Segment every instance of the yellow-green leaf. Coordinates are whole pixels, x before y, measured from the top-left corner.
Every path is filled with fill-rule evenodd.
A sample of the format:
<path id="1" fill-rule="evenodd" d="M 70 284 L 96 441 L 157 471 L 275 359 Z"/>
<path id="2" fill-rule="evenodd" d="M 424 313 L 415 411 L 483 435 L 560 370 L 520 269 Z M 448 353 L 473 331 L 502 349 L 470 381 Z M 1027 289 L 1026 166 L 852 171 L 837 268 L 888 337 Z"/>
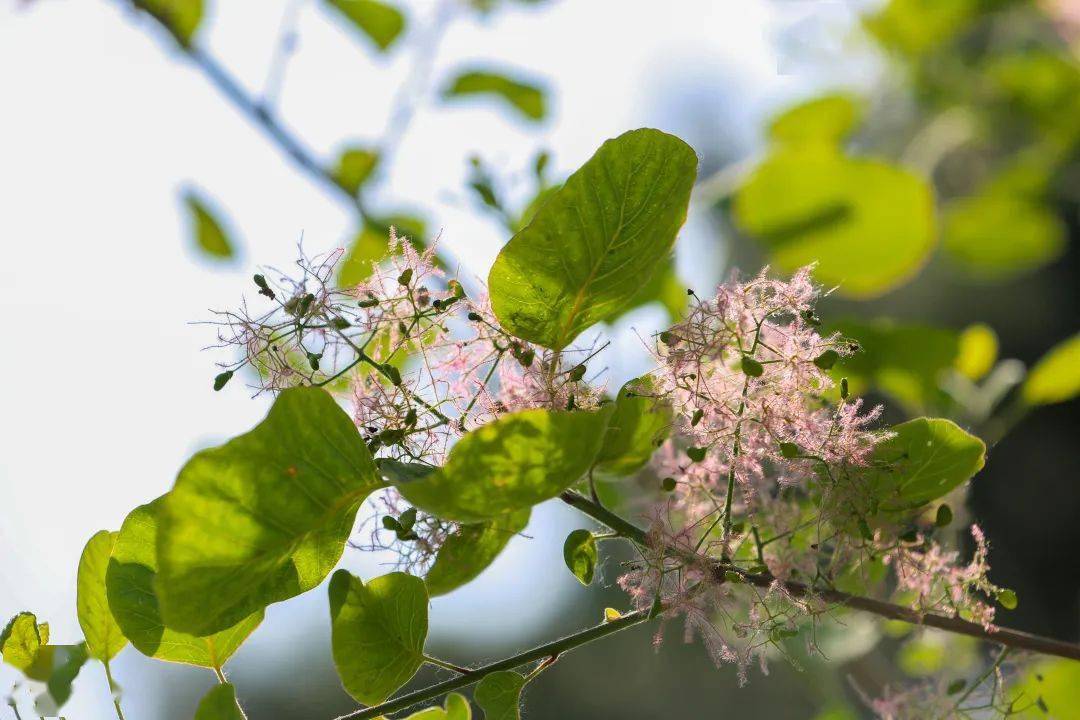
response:
<path id="1" fill-rule="evenodd" d="M 528 119 L 536 121 L 543 119 L 546 113 L 545 91 L 536 83 L 510 77 L 502 73 L 477 69 L 459 72 L 443 91 L 443 97 L 449 99 L 479 95 L 491 96 L 500 99 Z"/>
<path id="2" fill-rule="evenodd" d="M 428 596 L 423 580 L 397 571 L 365 583 L 344 570 L 338 570 L 331 579 L 329 590 L 333 658 L 344 687 L 356 700 L 368 705 L 374 705 L 382 702 L 411 678 L 423 663 L 423 652 L 428 626 Z"/>
<path id="3" fill-rule="evenodd" d="M 474 579 L 493 562 L 513 537 L 527 526 L 532 510 L 524 509 L 481 523 L 461 525 L 456 532 L 449 536 L 438 552 L 434 563 L 425 576 L 425 581 L 429 595 L 433 597 L 448 593 Z"/>
<path id="4" fill-rule="evenodd" d="M 106 576 L 109 563 L 118 532 L 100 531 L 89 540 L 84 549 L 79 562 L 77 577 L 77 599 L 76 603 L 79 623 L 84 633 L 87 650 L 90 656 L 106 663 L 125 647 L 128 642 L 112 613 L 107 599 Z"/>
<path id="5" fill-rule="evenodd" d="M 203 0 L 134 0 L 134 4 L 156 18 L 176 39 L 182 45 L 190 45 L 193 38 L 200 25 L 204 13 Z"/>
<path id="6" fill-rule="evenodd" d="M 39 626 L 34 614 L 29 612 L 21 612 L 13 617 L 7 624 L 0 635 L 0 654 L 4 662 L 25 673 L 36 661 L 40 653 L 48 641 L 47 632 L 47 625 Z M 46 637 L 42 638 L 42 629 Z"/>
<path id="7" fill-rule="evenodd" d="M 498 671 L 484 677 L 477 686 L 473 698 L 484 712 L 484 720 L 520 720 L 520 703 L 521 693 L 526 681 L 525 677 L 514 671 Z"/>
<path id="8" fill-rule="evenodd" d="M 207 201 L 199 196 L 196 192 L 189 190 L 184 193 L 183 199 L 190 216 L 190 231 L 196 247 L 204 254 L 219 260 L 232 258 L 235 254 L 234 247 L 222 223 L 208 205 Z"/>
<path id="9" fill-rule="evenodd" d="M 352 194 L 355 195 L 371 176 L 378 164 L 380 156 L 378 150 L 362 147 L 349 147 L 342 151 L 334 171 L 334 177 L 338 183 Z"/>
<path id="10" fill-rule="evenodd" d="M 988 280 L 1003 280 L 1029 272 L 1055 260 L 1063 253 L 1066 243 L 1066 228 L 1054 212 L 1044 204 L 1019 197 L 991 193 L 961 199 L 951 204 L 945 212 L 943 223 L 943 245 L 950 258 L 973 276 Z"/>
<path id="11" fill-rule="evenodd" d="M 1029 374 L 1022 388 L 1022 396 L 1025 402 L 1031 405 L 1053 404 L 1069 400 L 1080 394 L 1080 332 L 1057 345 L 1039 360 Z"/>
<path id="12" fill-rule="evenodd" d="M 964 329 L 960 334 L 958 340 L 958 352 L 956 360 L 956 366 L 960 373 L 972 380 L 978 380 L 984 376 L 992 369 L 997 358 L 998 348 L 997 336 L 991 327 L 982 323 L 975 323 Z"/>
<path id="13" fill-rule="evenodd" d="M 337 563 L 353 525 L 356 510 L 371 491 L 381 486 L 369 451 L 347 413 L 324 390 L 308 387 L 287 389 L 278 396 L 265 420 L 249 432 L 218 447 L 201 451 L 187 462 L 159 510 L 157 593 L 165 626 L 197 636 L 223 631 L 265 607 L 307 591 L 320 584 Z"/>
<path id="14" fill-rule="evenodd" d="M 598 558 L 596 542 L 592 532 L 586 529 L 579 529 L 570 532 L 564 542 L 563 555 L 566 566 L 582 584 L 588 586 L 593 581 Z"/>
<path id="15" fill-rule="evenodd" d="M 356 28 L 382 51 L 387 50 L 399 36 L 405 27 L 405 16 L 394 6 L 381 0 L 326 0 L 328 4 L 339 12 Z"/>
<path id="16" fill-rule="evenodd" d="M 685 219 L 697 166 L 696 153 L 682 140 L 654 129 L 633 130 L 607 142 L 542 205 L 529 225 L 515 235 L 497 256 L 488 278 L 493 310 L 505 328 L 517 337 L 560 351 L 582 331 L 622 310 L 662 266 Z"/>
<path id="17" fill-rule="evenodd" d="M 670 432 L 672 417 L 670 406 L 652 395 L 655 391 L 648 377 L 630 381 L 621 388 L 616 399 L 615 409 L 608 426 L 603 444 L 595 462 L 595 470 L 615 476 L 632 475 L 646 465 L 657 448 Z"/>
<path id="18" fill-rule="evenodd" d="M 156 548 L 158 533 L 159 512 L 164 501 L 163 497 L 136 508 L 125 519 L 116 541 L 106 577 L 106 584 L 110 608 L 124 634 L 139 652 L 159 660 L 220 669 L 260 623 L 264 616 L 261 609 L 231 627 L 209 636 L 201 637 L 167 628 L 162 620 L 155 585 L 158 565 Z"/>
<path id="19" fill-rule="evenodd" d="M 230 683 L 223 683 L 213 687 L 201 700 L 193 720 L 246 720 L 246 716 L 241 709 L 236 698 L 235 687 Z"/>
<path id="20" fill-rule="evenodd" d="M 918 506 L 942 496 L 974 476 L 984 465 L 986 447 L 982 440 L 966 432 L 950 420 L 938 418 L 917 418 L 889 428 L 895 435 L 876 446 L 873 453 L 874 467 L 869 473 L 872 482 L 877 489 L 883 506 L 888 509 L 904 509 Z"/>
<path id="21" fill-rule="evenodd" d="M 860 109 L 852 97 L 845 94 L 828 94 L 797 105 L 785 111 L 773 120 L 769 128 L 770 138 L 775 142 L 795 145 L 809 143 L 838 144 L 847 136 L 860 120 Z"/>

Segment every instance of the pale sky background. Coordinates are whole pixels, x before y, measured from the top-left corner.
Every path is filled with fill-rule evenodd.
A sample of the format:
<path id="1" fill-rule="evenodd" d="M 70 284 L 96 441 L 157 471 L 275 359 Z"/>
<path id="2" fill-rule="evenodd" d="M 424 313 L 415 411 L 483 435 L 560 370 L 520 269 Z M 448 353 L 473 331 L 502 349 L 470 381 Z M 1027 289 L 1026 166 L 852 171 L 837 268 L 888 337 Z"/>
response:
<path id="1" fill-rule="evenodd" d="M 199 350 L 214 339 L 211 329 L 189 324 L 208 317 L 208 309 L 236 306 L 258 264 L 288 265 L 302 233 L 309 253 L 332 249 L 351 236 L 351 215 L 308 181 L 177 53 L 161 30 L 109 0 L 0 0 L 0 314 L 3 320 L 0 403 L 0 623 L 24 608 L 50 623 L 56 643 L 80 639 L 74 608 L 74 577 L 81 548 L 95 530 L 118 528 L 128 510 L 166 491 L 193 450 L 245 431 L 264 415 L 269 398 L 253 399 L 237 381 L 219 394 L 209 389 L 219 355 Z M 607 138 L 647 124 L 678 133 L 679 102 L 715 104 L 746 134 L 717 141 L 751 148 L 763 116 L 824 84 L 868 82 L 865 69 L 836 65 L 852 13 L 839 1 L 685 0 L 663 3 L 616 0 L 564 0 L 526 9 L 513 4 L 484 21 L 465 13 L 451 26 L 436 54 L 434 84 L 463 62 L 491 61 L 543 80 L 551 90 L 552 116 L 539 126 L 524 124 L 489 102 L 448 107 L 430 99 L 420 108 L 378 193 L 388 206 L 423 209 L 467 274 L 483 276 L 507 234 L 476 211 L 462 191 L 467 156 L 476 152 L 504 171 L 525 169 L 538 148 L 549 147 L 557 175 L 575 169 Z M 280 108 L 283 120 L 327 160 L 346 141 L 376 141 L 386 126 L 388 109 L 437 4 L 432 0 L 406 1 L 411 31 L 388 57 L 375 54 L 314 0 L 300 7 L 300 45 L 289 66 Z M 560 561 L 559 549 L 567 528 L 582 522 L 551 504 L 535 512 L 529 540 L 519 539 L 477 583 L 432 604 L 433 636 L 454 634 L 484 618 L 480 632 L 508 641 L 541 623 L 579 591 Z M 212 1 L 200 39 L 254 93 L 262 86 L 286 0 Z M 324 589 L 269 610 L 266 621 L 236 658 L 233 672 L 290 672 L 259 664 L 297 636 L 328 636 Z M 177 195 L 188 181 L 215 199 L 243 247 L 242 261 L 226 269 L 211 266 L 191 251 Z M 158 682 L 203 671 L 164 669 L 128 648 L 114 664 L 130 719 L 163 717 L 153 693 Z M 703 220 L 692 217 L 683 242 L 711 243 L 712 252 L 679 261 L 688 283 L 705 288 L 723 269 L 723 257 Z M 110 717 L 100 664 L 85 668 L 65 713 L 70 718 Z M 633 373 L 635 340 L 629 328 L 651 332 L 661 313 L 647 310 L 626 320 L 618 335 L 612 375 L 617 379 Z M 380 572 L 376 559 L 349 556 L 348 565 L 367 578 Z M 0 670 L 2 693 L 16 677 L 7 666 Z"/>

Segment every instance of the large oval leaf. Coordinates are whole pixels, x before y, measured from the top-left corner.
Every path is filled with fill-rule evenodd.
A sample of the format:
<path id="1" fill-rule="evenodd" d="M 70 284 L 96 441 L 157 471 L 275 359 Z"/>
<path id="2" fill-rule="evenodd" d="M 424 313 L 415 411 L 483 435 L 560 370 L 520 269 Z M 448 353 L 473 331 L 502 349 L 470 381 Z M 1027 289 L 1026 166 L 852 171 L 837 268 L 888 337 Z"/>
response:
<path id="1" fill-rule="evenodd" d="M 895 433 L 893 437 L 880 443 L 875 449 L 873 456 L 876 468 L 874 472 L 876 484 L 881 493 L 883 507 L 900 509 L 918 506 L 942 496 L 972 477 L 983 467 L 986 447 L 982 440 L 966 432 L 950 420 L 937 418 L 917 418 L 890 428 Z"/>
<path id="2" fill-rule="evenodd" d="M 1032 405 L 1051 404 L 1066 401 L 1080 394 L 1080 332 L 1055 346 L 1037 363 L 1028 376 L 1022 388 L 1022 396 L 1025 402 Z"/>
<path id="3" fill-rule="evenodd" d="M 77 606 L 78 620 L 84 634 L 87 651 L 90 656 L 106 663 L 125 647 L 128 641 L 110 610 L 106 589 L 106 575 L 110 559 L 118 533 L 103 530 L 95 534 L 87 543 L 80 558 L 77 575 Z"/>
<path id="4" fill-rule="evenodd" d="M 424 661 L 423 651 L 428 629 L 428 595 L 422 580 L 408 574 L 397 572 L 375 578 L 366 584 L 343 569 L 334 574 L 329 587 L 333 658 L 344 687 L 358 701 L 368 705 L 374 705 L 382 702 L 411 678 Z"/>
<path id="5" fill-rule="evenodd" d="M 531 513 L 531 509 L 524 509 L 494 519 L 488 522 L 463 525 L 449 537 L 439 550 L 435 561 L 424 578 L 429 595 L 434 596 L 445 594 L 473 580 L 494 561 L 513 537 L 527 526 Z"/>
<path id="6" fill-rule="evenodd" d="M 173 489 L 164 499 L 159 516 L 157 593 L 166 626 L 196 635 L 209 635 L 226 629 L 270 604 L 292 597 L 318 586 L 339 560 L 360 503 L 380 485 L 370 453 L 348 415 L 321 388 L 286 389 L 276 400 L 264 422 L 222 446 L 198 452 L 182 469 Z"/>
<path id="7" fill-rule="evenodd" d="M 685 217 L 698 162 L 694 151 L 680 139 L 651 128 L 628 132 L 606 143 L 540 208 L 529 225 L 516 234 L 499 254 L 488 277 L 493 310 L 505 329 L 521 338 L 559 351 L 586 328 L 617 313 L 663 265 Z"/>
<path id="8" fill-rule="evenodd" d="M 411 503 L 441 518 L 467 523 L 484 521 L 527 508 L 557 495 L 582 477 L 587 472 L 600 448 L 610 415 L 610 406 L 598 412 L 526 410 L 504 416 L 467 434 L 454 446 L 443 468 L 409 480 L 401 478 L 394 480 L 402 495 Z"/>
<path id="9" fill-rule="evenodd" d="M 115 544 L 106 577 L 109 605 L 122 631 L 136 649 L 148 656 L 160 660 L 220 669 L 261 622 L 264 612 L 260 609 L 230 628 L 206 637 L 200 637 L 168 628 L 164 625 L 154 585 L 158 567 L 156 548 L 158 532 L 158 516 L 165 497 L 161 497 L 132 511 L 124 521 Z"/>
<path id="10" fill-rule="evenodd" d="M 815 275 L 821 283 L 838 285 L 841 293 L 857 297 L 877 296 L 908 280 L 923 266 L 934 245 L 933 195 L 925 182 L 914 175 L 879 160 L 846 157 L 838 150 L 825 144 L 779 150 L 763 162 L 737 194 L 734 205 L 734 217 L 740 228 L 766 245 L 772 262 L 786 272 L 816 262 Z"/>

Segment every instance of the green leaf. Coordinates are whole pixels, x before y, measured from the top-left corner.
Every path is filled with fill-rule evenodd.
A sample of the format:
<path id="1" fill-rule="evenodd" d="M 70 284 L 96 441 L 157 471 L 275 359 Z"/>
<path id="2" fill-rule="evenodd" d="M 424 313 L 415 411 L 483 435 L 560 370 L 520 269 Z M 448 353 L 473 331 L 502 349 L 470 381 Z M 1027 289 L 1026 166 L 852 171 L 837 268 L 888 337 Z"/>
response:
<path id="1" fill-rule="evenodd" d="M 338 183 L 352 194 L 356 195 L 375 170 L 378 164 L 380 157 L 378 150 L 362 147 L 349 147 L 344 150 L 339 157 L 336 168 L 333 173 L 334 177 Z"/>
<path id="2" fill-rule="evenodd" d="M 578 529 L 568 534 L 563 547 L 563 556 L 567 567 L 582 584 L 588 586 L 593 580 L 598 559 L 596 541 L 591 531 L 584 529 Z"/>
<path id="3" fill-rule="evenodd" d="M 434 563 L 425 577 L 428 593 L 432 597 L 448 593 L 474 579 L 493 562 L 513 537 L 527 526 L 532 510 L 524 509 L 482 523 L 462 525 L 446 541 L 439 550 Z"/>
<path id="4" fill-rule="evenodd" d="M 655 391 L 651 379 L 647 377 L 629 381 L 620 389 L 601 449 L 595 460 L 595 470 L 615 476 L 627 476 L 636 472 L 646 465 L 659 445 L 670 433 L 672 414 L 670 406 L 652 395 Z"/>
<path id="5" fill-rule="evenodd" d="M 474 700 L 484 712 L 484 720 L 520 720 L 520 699 L 522 690 L 526 682 L 526 678 L 514 671 L 498 671 L 484 677 L 477 686 L 474 695 Z"/>
<path id="6" fill-rule="evenodd" d="M 159 511 L 157 593 L 166 627 L 201 636 L 222 631 L 269 605 L 295 596 L 319 585 L 338 562 L 353 524 L 356 510 L 369 493 L 380 486 L 371 455 L 348 415 L 322 389 L 302 387 L 285 390 L 278 396 L 265 420 L 250 431 L 219 447 L 202 451 L 187 462 Z"/>
<path id="7" fill-rule="evenodd" d="M 1022 679 L 1011 689 L 1010 696 L 1017 698 L 1016 707 L 1025 709 L 1015 717 L 1022 718 L 1037 718 L 1044 720 L 1048 718 L 1068 718 L 1080 704 L 1080 662 L 1064 659 L 1043 659 L 1028 667 Z M 1036 699 L 1040 699 L 1048 712 L 1041 710 L 1036 704 Z"/>
<path id="8" fill-rule="evenodd" d="M 974 277 L 986 280 L 999 281 L 1027 273 L 1057 259 L 1065 250 L 1067 233 L 1064 224 L 1052 210 L 1044 204 L 1018 197 L 994 193 L 959 199 L 948 206 L 943 217 L 943 246 L 949 257 Z"/>
<path id="9" fill-rule="evenodd" d="M 959 32 L 975 14 L 982 3 L 972 0 L 891 0 L 882 10 L 864 20 L 866 27 L 885 47 L 910 56 L 918 56 L 946 42 Z"/>
<path id="10" fill-rule="evenodd" d="M 1080 332 L 1058 344 L 1039 360 L 1029 374 L 1022 388 L 1022 398 L 1029 405 L 1053 404 L 1069 400 L 1080 394 Z"/>
<path id="11" fill-rule="evenodd" d="M 674 260 L 670 258 L 665 265 L 629 300 L 625 306 L 604 319 L 604 322 L 613 323 L 626 314 L 643 306 L 658 303 L 665 309 L 669 323 L 675 323 L 680 319 L 687 304 L 686 288 L 676 272 Z"/>
<path id="12" fill-rule="evenodd" d="M 471 708 L 466 698 L 457 693 L 448 694 L 442 707 L 435 706 L 423 709 L 402 720 L 471 720 L 472 716 Z"/>
<path id="13" fill-rule="evenodd" d="M 47 624 L 39 626 L 34 614 L 25 611 L 16 615 L 9 621 L 0 635 L 0 653 L 4 662 L 25 673 L 36 662 L 41 651 L 48 641 L 47 630 Z"/>
<path id="14" fill-rule="evenodd" d="M 966 432 L 950 420 L 935 418 L 917 418 L 890 428 L 896 435 L 876 445 L 873 455 L 875 469 L 871 471 L 871 478 L 883 493 L 882 498 L 886 503 L 898 503 L 900 509 L 918 506 L 943 496 L 972 477 L 983 467 L 985 458 L 985 445 L 982 440 Z"/>
<path id="15" fill-rule="evenodd" d="M 200 25 L 203 15 L 203 0 L 134 0 L 134 4 L 154 17 L 169 31 L 180 44 L 186 46 L 190 45 L 193 38 Z"/>
<path id="16" fill-rule="evenodd" d="M 70 699 L 72 692 L 72 684 L 89 658 L 85 642 L 73 645 L 49 646 L 53 650 L 52 665 L 52 670 L 47 680 L 47 692 L 57 709 L 61 707 Z"/>
<path id="17" fill-rule="evenodd" d="M 831 374 L 834 378 L 847 377 L 855 395 L 862 394 L 866 385 L 873 385 L 900 402 L 909 413 L 923 412 L 928 406 L 935 405 L 942 396 L 940 385 L 941 377 L 957 363 L 959 348 L 957 333 L 953 330 L 916 324 L 899 324 L 887 319 L 869 321 L 845 320 L 830 326 L 828 332 L 838 331 L 845 337 L 859 342 L 859 351 L 849 356 L 839 358 Z"/>
<path id="18" fill-rule="evenodd" d="M 975 323 L 964 329 L 958 337 L 958 349 L 955 364 L 958 371 L 966 377 L 972 380 L 979 380 L 992 369 L 996 361 L 998 353 L 998 340 L 996 334 L 991 327 L 982 323 Z"/>
<path id="19" fill-rule="evenodd" d="M 338 673 L 347 692 L 358 701 L 368 705 L 380 704 L 414 675 L 424 661 L 423 650 L 428 628 L 428 596 L 423 580 L 404 573 L 396 572 L 376 578 L 366 584 L 344 570 L 338 570 L 331 580 L 329 588 L 333 657 Z"/>
<path id="20" fill-rule="evenodd" d="M 351 287 L 367 279 L 372 273 L 372 263 L 382 260 L 388 254 L 389 229 L 392 225 L 397 231 L 399 236 L 406 236 L 418 250 L 423 250 L 426 231 L 425 223 L 421 219 L 406 215 L 391 215 L 377 220 L 366 219 L 350 244 L 347 252 L 338 267 L 338 284 L 342 287 Z"/>
<path id="21" fill-rule="evenodd" d="M 770 261 L 786 273 L 815 262 L 815 277 L 826 285 L 838 284 L 840 293 L 857 298 L 875 297 L 913 278 L 928 258 L 934 244 L 933 195 L 926 183 L 915 175 L 880 160 L 847 157 L 824 145 L 779 149 L 766 159 L 738 192 L 734 201 L 733 218 L 743 231 L 761 241 L 769 253 Z"/>
<path id="22" fill-rule="evenodd" d="M 861 112 L 854 99 L 847 94 L 829 94 L 797 105 L 785 111 L 774 119 L 769 128 L 770 139 L 774 142 L 793 145 L 813 143 L 838 144 L 849 134 L 859 121 Z"/>
<path id="23" fill-rule="evenodd" d="M 235 687 L 230 683 L 223 683 L 213 687 L 202 699 L 194 716 L 194 720 L 246 720 L 246 716 L 240 708 L 237 700 Z"/>
<path id="24" fill-rule="evenodd" d="M 131 511 L 125 519 L 115 543 L 106 576 L 106 583 L 109 605 L 121 630 L 139 652 L 159 660 L 220 669 L 261 622 L 264 611 L 258 610 L 235 625 L 210 636 L 200 637 L 167 628 L 162 619 L 155 585 L 158 568 L 156 548 L 160 513 L 164 502 L 164 496 Z"/>
<path id="25" fill-rule="evenodd" d="M 518 78 L 513 78 L 499 72 L 476 69 L 458 73 L 443 91 L 443 98 L 448 99 L 479 95 L 491 96 L 502 100 L 526 118 L 535 121 L 542 120 L 546 113 L 545 91 L 537 84 Z"/>
<path id="26" fill-rule="evenodd" d="M 126 646 L 128 641 L 118 625 L 109 607 L 106 588 L 106 573 L 118 533 L 103 530 L 95 534 L 87 543 L 80 558 L 77 576 L 77 604 L 78 620 L 84 634 L 88 653 L 92 657 L 107 663 Z"/>
<path id="27" fill-rule="evenodd" d="M 183 195 L 183 200 L 189 214 L 190 231 L 196 247 L 205 255 L 216 260 L 226 260 L 235 257 L 235 250 L 223 225 L 208 204 L 206 200 L 193 190 L 187 190 Z"/>
<path id="28" fill-rule="evenodd" d="M 337 10 L 378 47 L 382 51 L 386 51 L 400 35 L 405 26 L 405 17 L 396 7 L 380 0 L 325 0 L 329 5 Z"/>
<path id="29" fill-rule="evenodd" d="M 407 501 L 441 518 L 463 522 L 479 522 L 527 508 L 557 495 L 582 477 L 589 468 L 601 445 L 611 411 L 605 408 L 597 412 L 559 411 L 532 409 L 506 415 L 465 435 L 452 449 L 444 466 L 412 481 L 395 483 Z"/>
<path id="30" fill-rule="evenodd" d="M 662 266 L 685 219 L 698 160 L 692 149 L 678 138 L 653 129 L 640 129 L 607 141 L 537 212 L 531 223 L 512 238 L 499 254 L 488 277 L 493 310 L 505 329 L 523 339 L 557 350 L 566 347 L 581 331 L 623 309 Z"/>

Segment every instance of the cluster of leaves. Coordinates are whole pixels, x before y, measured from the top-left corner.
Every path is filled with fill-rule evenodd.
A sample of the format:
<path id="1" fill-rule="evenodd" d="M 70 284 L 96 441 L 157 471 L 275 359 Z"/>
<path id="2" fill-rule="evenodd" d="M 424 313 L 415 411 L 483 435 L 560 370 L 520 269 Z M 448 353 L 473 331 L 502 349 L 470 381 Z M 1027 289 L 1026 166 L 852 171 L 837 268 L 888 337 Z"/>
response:
<path id="1" fill-rule="evenodd" d="M 650 607 L 625 615 L 612 610 L 605 625 L 560 645 L 527 676 L 516 672 L 515 658 L 477 672 L 425 655 L 429 596 L 452 590 L 478 575 L 526 523 L 531 507 L 552 497 L 581 498 L 572 488 L 598 477 L 629 477 L 645 468 L 661 444 L 682 449 L 694 464 L 721 456 L 684 444 L 717 421 L 697 413 L 685 419 L 678 392 L 663 396 L 660 376 L 627 385 L 613 401 L 585 402 L 585 363 L 560 364 L 586 329 L 623 309 L 664 265 L 684 218 L 696 172 L 696 155 L 683 141 L 655 130 L 636 130 L 609 141 L 545 203 L 500 253 L 489 275 L 491 318 L 452 280 L 442 292 L 416 284 L 434 272 L 429 258 L 402 244 L 408 267 L 379 271 L 355 289 L 311 292 L 300 281 L 286 294 L 256 275 L 259 292 L 284 315 L 298 351 L 313 331 L 344 338 L 364 321 L 368 343 L 388 330 L 396 333 L 381 361 L 350 340 L 358 393 L 371 392 L 371 370 L 393 403 L 406 402 L 401 426 L 359 427 L 324 388 L 341 371 L 321 369 L 307 348 L 309 370 L 280 392 L 265 420 L 243 435 L 191 457 L 167 494 L 132 511 L 117 532 L 102 531 L 90 539 L 79 565 L 78 613 L 86 641 L 76 646 L 50 646 L 47 627 L 27 612 L 14 617 L 2 636 L 3 659 L 33 680 L 46 679 L 51 700 L 61 705 L 82 662 L 89 657 L 107 663 L 129 643 L 148 657 L 210 668 L 222 682 L 198 706 L 199 719 L 243 717 L 222 667 L 260 623 L 268 607 L 319 587 L 340 562 L 364 500 L 376 493 L 397 493 L 410 507 L 382 523 L 402 545 L 417 542 L 428 519 L 450 524 L 425 579 L 398 572 L 365 581 L 339 570 L 328 583 L 333 656 L 345 689 L 361 703 L 378 706 L 427 663 L 458 671 L 455 688 L 478 682 L 473 698 L 488 718 L 517 718 L 521 689 L 562 650 L 644 619 L 690 612 L 699 590 L 682 587 L 672 596 L 658 589 Z M 457 307 L 474 326 L 492 328 L 485 341 L 543 379 L 530 403 L 518 409 L 496 404 L 481 424 L 464 422 L 476 399 L 456 411 L 410 384 L 423 371 L 397 367 L 387 360 L 403 346 L 420 347 Z M 921 513 L 977 472 L 983 461 L 983 444 L 948 421 L 921 419 L 893 427 L 888 440 L 876 444 L 863 481 L 871 500 L 896 503 L 907 513 Z M 761 542 L 731 546 L 758 519 L 752 505 L 732 507 L 733 463 L 722 513 L 723 550 L 715 557 L 683 544 L 700 520 L 694 517 L 675 539 L 663 539 L 663 528 L 646 538 L 618 516 L 600 515 L 616 534 L 635 542 L 662 579 L 707 570 L 706 592 L 729 593 L 734 585 L 745 588 L 752 607 L 778 613 L 776 597 L 756 601 L 755 583 L 782 583 L 761 556 Z M 772 305 L 753 323 L 754 347 L 719 344 L 700 371 L 739 378 L 746 407 L 762 382 L 789 372 L 780 367 L 779 334 L 797 328 L 815 338 L 818 321 L 803 295 L 789 299 L 787 284 L 760 279 L 749 285 Z M 1053 353 L 1029 378 L 1022 395 L 1031 403 L 1065 400 L 1078 392 L 1075 340 Z M 785 590 L 778 598 L 790 620 L 767 619 L 767 643 L 777 647 L 799 631 L 798 620 L 823 613 L 810 591 L 801 601 Z M 835 337 L 790 361 L 793 377 L 810 377 L 821 389 L 846 347 Z M 581 582 L 589 584 L 597 575 L 597 537 L 588 530 L 572 533 L 565 546 L 566 563 Z M 841 466 L 787 440 L 774 447 L 774 457 L 811 478 Z M 837 531 L 871 542 L 877 555 L 923 541 L 892 537 L 883 548 L 880 533 L 901 531 L 868 515 Z M 410 452 L 409 436 L 429 432 L 426 422 L 456 431 L 449 445 L 434 453 Z M 413 717 L 470 718 L 463 696 L 449 695 L 444 706 L 428 709 Z M 691 340 L 683 324 L 659 336 L 669 348 Z M 282 340 L 260 334 L 248 353 L 276 352 Z M 791 325 L 765 326 L 787 308 L 799 309 Z M 736 431 L 735 454 L 751 440 L 749 427 Z M 344 317 L 344 303 L 381 315 Z M 482 363 L 476 367 L 481 393 L 493 374 Z M 1014 606 L 1016 597 L 998 589 L 998 602 Z M 824 508 L 824 494 L 805 497 Z M 949 524 L 937 507 L 937 525 Z"/>

